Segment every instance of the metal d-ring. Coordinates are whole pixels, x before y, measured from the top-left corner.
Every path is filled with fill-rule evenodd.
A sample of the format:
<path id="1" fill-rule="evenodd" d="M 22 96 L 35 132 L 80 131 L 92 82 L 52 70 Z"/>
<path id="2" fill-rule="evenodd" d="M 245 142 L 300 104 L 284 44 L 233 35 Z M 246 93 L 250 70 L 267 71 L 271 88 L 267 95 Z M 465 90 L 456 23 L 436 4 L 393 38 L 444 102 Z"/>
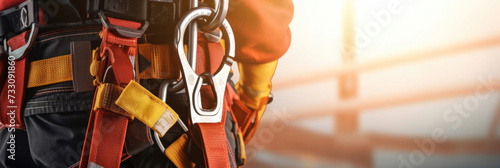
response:
<path id="1" fill-rule="evenodd" d="M 158 96 L 162 101 L 166 103 L 167 99 L 169 85 L 171 84 L 172 80 L 164 80 L 161 84 L 159 89 L 159 93 Z M 154 137 L 160 150 L 164 153 L 164 152 L 166 149 L 162 142 L 161 143 L 161 139 L 159 135 L 156 131 L 151 131 L 154 133 Z M 180 118 L 177 121 L 179 125 L 180 125 L 184 132 L 188 132 L 189 131 L 187 127 Z M 150 129 L 152 130 L 151 127 Z"/>
<path id="2" fill-rule="evenodd" d="M 224 38 L 226 42 L 226 52 L 222 62 L 218 69 L 214 75 L 204 75 L 205 79 L 211 80 L 216 103 L 215 107 L 211 109 L 206 109 L 202 108 L 200 91 L 203 81 L 202 77 L 198 76 L 190 65 L 186 58 L 186 54 L 184 51 L 184 41 L 183 43 L 184 36 L 187 26 L 197 18 L 202 17 L 210 17 L 214 12 L 213 10 L 207 7 L 198 7 L 188 11 L 180 20 L 176 26 L 174 38 L 174 44 L 177 49 L 183 77 L 189 102 L 189 107 L 191 115 L 191 120 L 193 124 L 198 123 L 216 123 L 221 122 L 222 117 L 222 113 L 223 98 L 227 80 L 234 57 L 235 49 L 235 44 L 233 32 L 228 22 L 224 20 L 221 27 L 221 30 L 224 35 Z"/>
<path id="3" fill-rule="evenodd" d="M 4 39 L 4 46 L 6 50 L 5 50 L 8 54 L 10 58 L 10 56 L 14 57 L 14 60 L 18 60 L 22 58 L 35 41 L 38 30 L 38 27 L 36 23 L 32 23 L 31 26 L 31 30 L 29 35 L 28 40 L 26 44 L 14 50 L 12 50 L 12 48 L 8 46 L 7 42 L 8 41 Z"/>
<path id="4" fill-rule="evenodd" d="M 214 0 L 214 8 L 215 12 L 209 17 L 212 19 L 208 19 L 208 22 L 204 23 L 202 23 L 200 29 L 205 32 L 210 32 L 215 30 L 219 27 L 221 26 L 225 19 L 226 18 L 229 6 L 229 1 L 227 0 Z"/>

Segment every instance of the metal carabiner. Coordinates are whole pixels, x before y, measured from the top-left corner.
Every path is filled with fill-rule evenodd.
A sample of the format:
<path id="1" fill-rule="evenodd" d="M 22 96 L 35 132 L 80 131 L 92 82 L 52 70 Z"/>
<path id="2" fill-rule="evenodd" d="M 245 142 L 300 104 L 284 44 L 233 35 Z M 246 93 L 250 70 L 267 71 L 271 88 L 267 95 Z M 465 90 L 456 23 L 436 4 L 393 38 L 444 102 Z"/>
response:
<path id="1" fill-rule="evenodd" d="M 210 16 L 211 20 L 209 18 L 208 22 L 204 23 L 201 24 L 200 29 L 205 32 L 211 32 L 215 30 L 222 25 L 227 15 L 229 6 L 229 1 L 227 0 L 214 0 L 214 8 L 215 12 Z"/>
<path id="2" fill-rule="evenodd" d="M 198 76 L 190 65 L 187 59 L 184 50 L 184 34 L 188 25 L 197 18 L 202 17 L 210 17 L 214 12 L 213 10 L 207 7 L 198 7 L 188 11 L 180 20 L 176 26 L 176 29 L 174 43 L 177 49 L 182 72 L 183 79 L 185 82 L 186 90 L 189 102 L 189 106 L 192 124 L 199 123 L 216 123 L 221 122 L 223 111 L 223 97 L 225 92 L 226 84 L 229 74 L 231 66 L 234 61 L 235 45 L 234 36 L 231 28 L 227 20 L 224 20 L 222 24 L 221 30 L 224 36 L 226 47 L 225 55 L 221 64 L 215 74 L 205 73 L 200 76 Z M 200 90 L 204 79 L 210 79 L 215 98 L 215 106 L 211 109 L 204 109 L 201 105 L 201 95 Z"/>
<path id="3" fill-rule="evenodd" d="M 188 35 L 189 39 L 187 49 L 188 47 L 188 53 L 187 57 L 189 61 L 189 63 L 193 68 L 196 67 L 197 51 L 198 30 L 198 26 L 197 22 L 192 22 L 190 23 L 189 24 L 189 33 Z M 168 90 L 168 92 L 178 92 L 184 88 L 183 86 L 185 85 L 185 82 L 182 78 L 178 81 L 174 81 L 170 83 Z M 189 8 L 192 9 L 198 7 L 198 0 L 190 0 Z"/>
<path id="4" fill-rule="evenodd" d="M 168 89 L 170 83 L 172 83 L 168 80 L 166 80 L 162 82 L 159 89 L 159 93 L 158 95 L 161 100 L 166 103 L 167 101 Z M 188 128 L 187 127 L 179 117 L 178 121 L 177 121 L 183 130 L 184 132 L 188 132 Z"/>
<path id="5" fill-rule="evenodd" d="M 160 86 L 159 93 L 158 95 L 161 100 L 166 103 L 167 99 L 169 85 L 171 84 L 171 80 L 164 80 L 161 84 Z M 164 153 L 166 149 L 162 142 L 161 143 L 161 139 L 159 135 L 156 131 L 151 131 L 154 133 L 154 137 L 160 150 Z M 180 118 L 177 121 L 183 130 L 183 131 L 187 133 L 189 131 L 188 128 Z"/>

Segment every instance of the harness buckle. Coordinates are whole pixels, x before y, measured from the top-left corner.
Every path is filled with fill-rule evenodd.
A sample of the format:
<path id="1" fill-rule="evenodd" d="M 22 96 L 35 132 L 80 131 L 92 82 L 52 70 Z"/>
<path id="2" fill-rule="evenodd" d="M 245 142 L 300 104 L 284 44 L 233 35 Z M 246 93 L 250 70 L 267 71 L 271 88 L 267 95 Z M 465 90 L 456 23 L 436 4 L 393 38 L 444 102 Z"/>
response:
<path id="1" fill-rule="evenodd" d="M 22 58 L 35 41 L 38 30 L 37 20 L 34 5 L 35 5 L 33 0 L 29 0 L 16 6 L 7 9 L 0 12 L 0 29 L 0 37 L 3 37 L 3 50 L 10 56 L 14 57 L 14 60 L 18 60 Z M 30 27 L 30 33 L 27 42 L 22 46 L 14 50 L 7 44 L 7 39 L 6 35 L 9 33 L 15 33 L 20 32 L 25 29 Z M 18 18 L 20 20 L 14 20 Z M 8 22 L 10 23 L 3 23 Z"/>
<path id="2" fill-rule="evenodd" d="M 125 27 L 115 25 L 111 24 L 105 15 L 103 11 L 99 11 L 98 14 L 101 22 L 105 27 L 118 35 L 129 38 L 139 38 L 144 34 L 147 29 L 149 25 L 149 23 L 148 21 L 144 21 L 143 25 L 142 23 L 142 28 L 138 29 L 133 29 Z"/>

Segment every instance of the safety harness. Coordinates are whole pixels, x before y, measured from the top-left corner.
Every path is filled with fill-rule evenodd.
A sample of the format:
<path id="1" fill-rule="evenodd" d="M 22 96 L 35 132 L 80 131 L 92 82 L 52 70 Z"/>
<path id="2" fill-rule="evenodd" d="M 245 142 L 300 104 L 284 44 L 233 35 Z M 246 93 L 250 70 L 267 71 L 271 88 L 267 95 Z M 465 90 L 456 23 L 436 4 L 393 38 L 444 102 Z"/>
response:
<path id="1" fill-rule="evenodd" d="M 150 23 L 160 22 L 157 15 L 163 13 L 152 9 L 162 9 L 157 6 L 151 5 L 159 2 L 128 0 L 124 1 L 106 0 L 87 0 L 87 18 L 98 18 L 102 24 L 100 47 L 93 51 L 90 69 L 90 73 L 94 78 L 95 93 L 79 167 L 119 167 L 121 162 L 136 154 L 153 143 L 151 134 L 162 151 L 177 167 L 188 167 L 201 166 L 214 168 L 225 167 L 236 167 L 244 164 L 246 158 L 244 149 L 244 145 L 253 134 L 263 112 L 249 109 L 241 102 L 233 87 L 227 82 L 235 51 L 233 32 L 228 22 L 224 20 L 228 7 L 228 0 L 215 1 L 214 8 L 206 7 L 196 7 L 196 1 L 191 2 L 191 9 L 178 19 L 173 36 L 176 52 L 163 50 L 170 47 L 159 44 L 138 44 L 138 39 L 146 37 L 145 33 Z M 1 64 L 2 72 L 0 76 L 2 86 L 1 103 L 2 107 L 0 113 L 1 124 L 19 129 L 24 129 L 22 110 L 26 87 L 30 88 L 67 81 L 73 81 L 75 90 L 79 89 L 76 73 L 80 70 L 72 57 L 81 54 L 78 50 L 78 45 L 91 46 L 85 43 L 73 44 L 72 54 L 31 62 L 32 70 L 27 65 L 28 52 L 36 37 L 38 28 L 38 11 L 36 0 L 29 0 L 0 12 L 0 37 L 3 38 L 6 57 L 2 56 Z M 182 121 L 178 113 L 166 103 L 166 95 L 171 92 L 178 92 L 184 90 L 189 104 L 189 120 Z M 160 89 L 160 99 L 138 83 L 140 78 L 145 80 L 146 76 L 165 80 Z M 185 133 L 166 148 L 160 140 L 177 122 Z M 138 63 L 141 57 L 138 52 L 145 54 L 153 63 L 148 70 L 140 74 Z M 237 150 L 231 148 L 226 127 L 228 120 L 234 120 L 233 127 Z M 202 152 L 204 162 L 196 162 L 194 150 L 200 147 Z M 189 45 L 185 48 L 183 36 L 190 25 Z M 178 55 L 178 63 L 172 63 L 172 57 L 157 57 L 162 54 Z M 157 72 L 180 68 L 182 78 L 172 70 L 166 75 Z M 170 7 L 180 10 L 179 0 Z M 200 22 L 200 29 L 207 33 L 198 34 L 197 22 Z M 224 47 L 218 42 L 223 36 Z M 42 78 L 48 72 L 54 76 Z M 166 18 L 171 21 L 176 20 L 176 13 L 173 18 Z M 153 24 L 151 28 L 158 29 L 158 24 Z M 48 66 L 51 61 L 50 68 L 39 68 Z M 66 71 L 70 67 L 73 73 Z M 136 142 L 128 142 L 135 138 Z"/>
<path id="2" fill-rule="evenodd" d="M 103 25 L 103 31 L 101 35 L 103 40 L 99 49 L 100 57 L 95 61 L 101 63 L 106 62 L 106 71 L 102 71 L 102 65 L 95 65 L 101 70 L 96 77 L 102 76 L 102 83 L 98 80 L 96 93 L 86 139 L 92 141 L 86 141 L 83 152 L 80 167 L 118 167 L 122 157 L 127 156 L 122 154 L 128 119 L 136 117 L 162 137 L 179 118 L 176 112 L 162 101 L 135 82 L 136 76 L 136 54 L 137 38 L 143 35 L 145 28 L 149 25 L 146 21 L 139 32 L 140 23 L 113 18 L 104 16 L 104 12 L 99 11 L 99 16 Z M 234 41 L 231 30 L 227 22 L 223 24 L 229 46 L 227 54 L 224 58 L 223 63 L 214 77 L 209 71 L 198 76 L 187 62 L 184 52 L 183 36 L 188 24 L 193 22 L 195 18 L 203 16 L 208 17 L 214 13 L 210 8 L 198 8 L 190 11 L 182 17 L 177 26 L 174 40 L 178 51 L 183 76 L 182 80 L 186 86 L 189 103 L 191 129 L 197 129 L 198 133 L 191 131 L 192 136 L 200 139 L 199 143 L 202 148 L 206 167 L 226 167 L 237 166 L 235 161 L 229 162 L 228 147 L 229 143 L 225 133 L 225 117 L 227 106 L 224 102 L 224 94 L 230 67 L 233 61 L 234 53 Z M 202 108 L 201 96 L 208 90 L 201 91 L 203 79 L 209 79 L 215 98 L 215 106 L 211 109 Z M 108 131 L 102 131 L 106 119 L 118 129 Z M 190 166 L 186 162 L 182 161 L 178 166 Z M 193 55 L 190 60 L 195 60 L 197 55 Z M 177 150 L 177 155 L 184 155 L 178 153 L 183 150 Z M 105 104 L 111 104 L 108 108 Z M 224 4 L 227 10 L 227 3 Z M 121 87 L 125 87 L 122 91 Z M 182 144 L 178 146 L 186 146 Z"/>

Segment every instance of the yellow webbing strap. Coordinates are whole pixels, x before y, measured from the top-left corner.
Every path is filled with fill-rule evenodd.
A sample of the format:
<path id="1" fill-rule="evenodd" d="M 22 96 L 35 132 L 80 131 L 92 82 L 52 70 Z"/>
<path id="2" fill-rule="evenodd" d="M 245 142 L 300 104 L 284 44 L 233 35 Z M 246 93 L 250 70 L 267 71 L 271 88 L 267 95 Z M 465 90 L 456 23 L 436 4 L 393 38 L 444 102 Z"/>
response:
<path id="1" fill-rule="evenodd" d="M 135 81 L 131 81 L 125 88 L 122 93 L 116 101 L 116 105 L 122 108 L 137 118 L 141 121 L 146 125 L 151 128 L 155 131 L 162 137 L 175 123 L 179 117 L 177 113 L 169 106 Z"/>
<path id="2" fill-rule="evenodd" d="M 46 59 L 31 62 L 30 67 L 28 78 L 28 82 L 27 87 L 29 88 L 47 85 L 50 84 L 58 83 L 62 82 L 71 81 L 72 79 L 71 55 L 64 55 Z"/>
<path id="3" fill-rule="evenodd" d="M 259 101 L 264 97 L 269 96 L 272 87 L 271 80 L 275 72 L 277 65 L 277 60 L 272 62 L 260 64 L 254 64 L 238 63 L 238 67 L 240 75 L 240 79 L 236 87 L 237 90 L 243 103 L 249 107 L 249 108 L 256 109 L 260 107 L 260 103 L 268 103 Z"/>
<path id="4" fill-rule="evenodd" d="M 103 108 L 113 112 L 116 113 L 126 116 L 132 119 L 135 117 L 128 113 L 126 111 L 115 104 L 115 102 L 123 91 L 123 88 L 122 88 L 117 85 L 112 84 L 108 83 L 103 83 L 97 87 L 97 92 L 95 96 L 96 98 L 94 106 L 94 110 L 96 110 L 100 108 Z"/>
<path id="5" fill-rule="evenodd" d="M 188 138 L 187 134 L 184 134 L 180 137 L 168 147 L 167 147 L 165 151 L 165 155 L 179 168 L 193 168 L 195 164 L 191 162 L 188 158 L 185 151 L 187 146 Z"/>
<path id="6" fill-rule="evenodd" d="M 31 88 L 52 84 L 63 82 L 71 81 L 73 80 L 72 71 L 72 64 L 71 55 L 67 54 L 69 55 L 65 55 L 57 56 L 52 58 L 39 60 L 31 62 L 29 71 L 27 88 Z M 96 50 L 92 50 L 93 54 L 96 53 Z"/>
<path id="7" fill-rule="evenodd" d="M 176 79 L 180 76 L 178 64 L 175 55 L 172 44 L 151 44 L 147 43 L 145 44 L 140 44 L 138 48 L 140 53 L 152 64 L 147 68 L 139 75 L 141 79 Z M 66 55 L 58 56 L 51 58 L 31 62 L 29 71 L 27 88 L 31 88 L 63 82 L 72 81 L 72 66 L 71 55 Z M 95 84 L 100 83 L 98 74 L 102 71 L 106 60 L 100 60 L 99 51 L 93 50 L 91 67 L 88 68 L 92 76 L 97 77 Z"/>

